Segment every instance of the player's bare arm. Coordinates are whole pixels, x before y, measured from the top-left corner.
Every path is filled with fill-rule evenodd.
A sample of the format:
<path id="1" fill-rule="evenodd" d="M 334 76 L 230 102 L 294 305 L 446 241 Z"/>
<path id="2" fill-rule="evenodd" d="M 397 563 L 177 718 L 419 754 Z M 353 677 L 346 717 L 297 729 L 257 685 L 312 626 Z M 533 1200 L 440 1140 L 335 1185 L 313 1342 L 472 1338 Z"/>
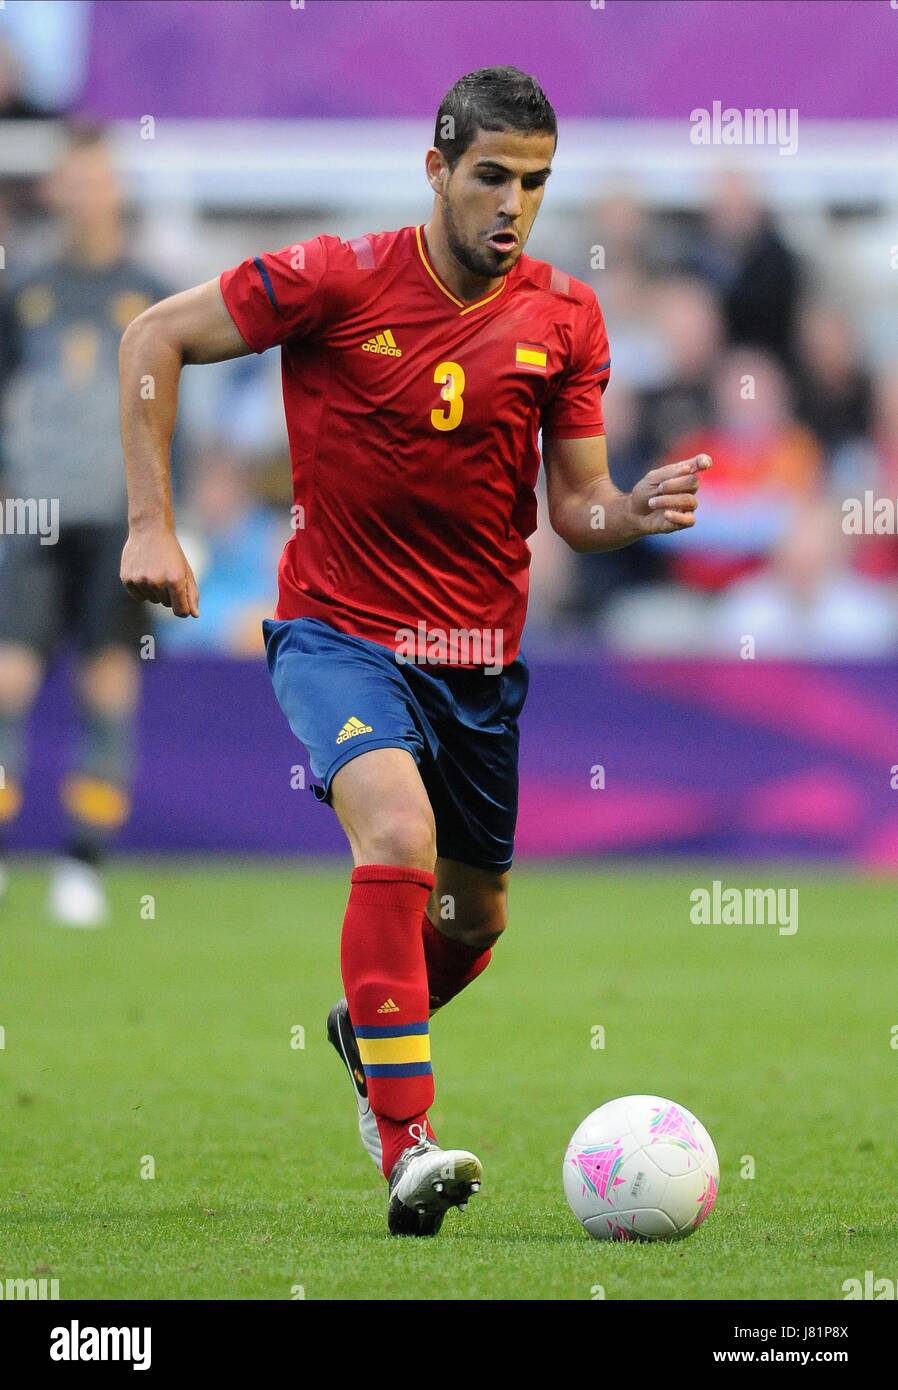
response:
<path id="1" fill-rule="evenodd" d="M 132 597 L 164 605 L 180 617 L 199 617 L 197 583 L 175 534 L 170 482 L 169 454 L 177 410 L 180 373 L 183 365 L 220 362 L 250 353 L 226 308 L 217 278 L 156 303 L 135 319 L 125 332 L 120 345 L 120 415 L 127 481 L 129 534 L 122 556 L 120 578 Z"/>
<path id="2" fill-rule="evenodd" d="M 628 494 L 620 491 L 610 478 L 605 435 L 560 440 L 544 436 L 543 453 L 546 470 L 550 521 L 553 529 L 574 550 L 581 553 L 618 549 L 650 534 L 666 534 L 690 528 L 695 524 L 700 474 L 711 467 L 711 459 L 705 454 L 650 470 Z"/>

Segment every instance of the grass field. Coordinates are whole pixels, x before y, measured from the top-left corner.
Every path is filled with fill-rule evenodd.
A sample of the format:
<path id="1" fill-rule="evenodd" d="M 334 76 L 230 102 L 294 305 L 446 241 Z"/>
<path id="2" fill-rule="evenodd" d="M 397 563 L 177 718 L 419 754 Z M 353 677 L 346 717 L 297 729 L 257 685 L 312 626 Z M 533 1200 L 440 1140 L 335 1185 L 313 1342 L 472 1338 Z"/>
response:
<path id="1" fill-rule="evenodd" d="M 301 1285 L 306 1299 L 590 1299 L 601 1284 L 608 1299 L 839 1299 L 847 1277 L 898 1276 L 896 1092 L 895 885 L 817 875 L 797 878 L 706 868 L 654 873 L 519 869 L 513 884 L 510 929 L 486 974 L 433 1021 L 438 1100 L 431 1117 L 443 1143 L 474 1148 L 485 1161 L 485 1186 L 464 1215 L 452 1212 L 437 1241 L 395 1241 L 385 1234 L 385 1186 L 358 1143 L 350 1085 L 324 1038 L 325 1012 L 340 992 L 337 951 L 347 873 L 208 861 L 176 867 L 131 861 L 113 872 L 114 925 L 97 933 L 60 930 L 44 919 L 44 875 L 30 865 L 16 873 L 0 918 L 0 1018 L 6 1041 L 0 1056 L 0 1277 L 55 1276 L 61 1298 L 290 1299 Z M 681 1244 L 613 1245 L 589 1241 L 567 1210 L 560 1185 L 561 1158 L 570 1133 L 589 1110 L 615 1095 L 642 1091 L 673 1097 L 696 1112 L 717 1142 L 722 1178 L 718 1206 L 695 1236 Z M 800 928 L 789 938 L 772 927 L 692 926 L 689 891 L 716 876 L 728 883 L 799 886 Z M 605 1027 L 605 1049 L 590 1046 L 595 1024 Z M 146 894 L 155 898 L 155 920 L 140 915 Z M 305 1047 L 290 1046 L 295 1026 L 305 1029 Z M 742 1178 L 746 1154 L 754 1159 L 755 1178 Z"/>

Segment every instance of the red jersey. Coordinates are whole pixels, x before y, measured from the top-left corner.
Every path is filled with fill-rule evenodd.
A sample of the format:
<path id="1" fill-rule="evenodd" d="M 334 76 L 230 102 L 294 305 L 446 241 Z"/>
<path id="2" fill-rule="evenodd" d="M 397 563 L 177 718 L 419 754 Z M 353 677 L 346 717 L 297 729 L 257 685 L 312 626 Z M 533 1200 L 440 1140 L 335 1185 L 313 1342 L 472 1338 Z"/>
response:
<path id="1" fill-rule="evenodd" d="M 530 552 L 525 540 L 535 529 L 539 430 L 564 439 L 604 433 L 601 398 L 611 365 L 602 314 L 592 289 L 546 263 L 522 255 L 495 291 L 475 303 L 464 304 L 441 281 L 428 258 L 422 227 L 408 227 L 346 241 L 326 235 L 245 261 L 220 275 L 222 297 L 243 339 L 256 353 L 281 344 L 283 396 L 293 471 L 295 528 L 280 562 L 277 618 L 311 617 L 396 650 L 400 631 L 488 630 L 499 635 L 502 664 L 516 658 L 526 611 Z"/>

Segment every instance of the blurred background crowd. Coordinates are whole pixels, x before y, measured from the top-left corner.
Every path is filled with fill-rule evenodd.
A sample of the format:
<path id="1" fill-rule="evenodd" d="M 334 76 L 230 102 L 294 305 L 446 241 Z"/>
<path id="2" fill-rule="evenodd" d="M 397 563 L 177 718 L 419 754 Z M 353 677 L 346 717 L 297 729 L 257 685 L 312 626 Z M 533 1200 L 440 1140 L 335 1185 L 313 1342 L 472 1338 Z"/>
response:
<path id="1" fill-rule="evenodd" d="M 737 656 L 747 634 L 761 656 L 877 656 L 898 650 L 898 538 L 847 534 L 842 503 L 865 493 L 898 500 L 898 314 L 886 208 L 870 202 L 786 206 L 735 158 L 707 178 L 701 197 L 656 200 L 624 172 L 554 209 L 551 188 L 527 250 L 593 285 L 605 313 L 613 367 L 605 405 L 612 476 L 625 489 L 655 464 L 705 451 L 715 463 L 703 485 L 699 527 L 691 534 L 660 538 L 611 555 L 575 556 L 550 532 L 545 512 L 534 538 L 530 644 L 602 643 L 624 652 Z M 299 175 L 275 207 L 265 196 L 202 193 L 192 187 L 188 158 L 173 158 L 171 131 L 140 141 L 146 130 L 86 125 L 81 103 L 92 7 L 10 4 L 0 15 L 0 239 L 6 256 L 0 301 L 0 450 L 8 482 L 14 460 L 41 434 L 47 447 L 63 455 L 72 431 L 109 426 L 115 361 L 72 337 L 70 387 L 81 403 L 75 411 L 59 381 L 50 389 L 39 351 L 21 352 L 22 332 L 43 309 L 34 274 L 73 246 L 87 268 L 125 257 L 148 278 L 130 306 L 138 311 L 144 294 L 171 292 L 203 280 L 244 257 L 324 231 L 347 237 L 428 217 L 429 193 L 421 170 L 417 199 L 385 193 L 369 208 L 322 196 Z M 202 583 L 202 623 L 163 622 L 159 638 L 170 651 L 201 648 L 244 655 L 261 649 L 259 618 L 273 610 L 277 557 L 290 529 L 290 467 L 279 395 L 279 354 L 186 372 L 175 461 L 179 527 Z M 208 129 L 201 135 L 209 160 L 229 165 L 228 141 Z M 149 154 L 170 161 L 156 178 L 140 178 L 140 162 Z M 246 157 L 233 155 L 231 190 Z M 179 192 L 159 197 L 166 176 Z M 564 107 L 558 161 L 565 160 Z"/>

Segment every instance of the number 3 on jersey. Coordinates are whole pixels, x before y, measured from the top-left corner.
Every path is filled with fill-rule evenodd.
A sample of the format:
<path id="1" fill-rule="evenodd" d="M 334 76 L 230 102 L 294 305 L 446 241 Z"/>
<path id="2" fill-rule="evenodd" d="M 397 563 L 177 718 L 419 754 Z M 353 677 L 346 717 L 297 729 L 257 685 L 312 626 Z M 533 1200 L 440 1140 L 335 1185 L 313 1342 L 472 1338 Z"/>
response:
<path id="1" fill-rule="evenodd" d="M 431 421 L 434 428 L 443 432 L 454 430 L 460 424 L 464 409 L 463 394 L 465 387 L 465 373 L 460 364 L 450 361 L 442 361 L 435 367 L 433 381 L 442 386 L 441 397 L 447 404 L 447 409 L 434 408 L 431 412 Z"/>

